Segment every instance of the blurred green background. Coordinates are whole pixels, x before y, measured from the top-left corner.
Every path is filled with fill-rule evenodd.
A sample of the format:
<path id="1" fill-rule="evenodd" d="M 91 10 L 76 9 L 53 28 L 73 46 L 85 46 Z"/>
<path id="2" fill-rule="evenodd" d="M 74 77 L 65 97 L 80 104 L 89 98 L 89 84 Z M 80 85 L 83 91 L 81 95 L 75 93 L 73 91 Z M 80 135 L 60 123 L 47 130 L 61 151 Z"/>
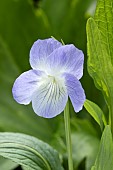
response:
<path id="1" fill-rule="evenodd" d="M 29 60 L 29 52 L 32 45 L 35 40 L 39 39 L 43 39 L 48 38 L 52 36 L 59 40 L 59 42 L 62 38 L 65 44 L 72 43 L 77 47 L 83 51 L 85 55 L 84 74 L 83 78 L 81 80 L 85 92 L 88 99 L 97 103 L 106 113 L 106 106 L 103 97 L 99 91 L 95 87 L 93 81 L 90 77 L 87 72 L 87 51 L 86 28 L 86 22 L 89 17 L 93 15 L 95 10 L 96 4 L 96 0 L 27 0 L 4 0 L 0 2 L 0 131 L 4 131 L 19 132 L 35 136 L 51 145 L 60 152 L 63 156 L 63 164 L 65 169 L 67 170 L 67 159 L 65 141 L 63 119 L 63 113 L 52 119 L 46 119 L 38 117 L 33 111 L 31 105 L 26 106 L 17 104 L 14 100 L 12 96 L 12 87 L 15 80 L 21 73 L 25 71 L 30 69 Z M 89 170 L 93 164 L 97 153 L 101 133 L 99 127 L 84 109 L 79 113 L 75 114 L 70 103 L 70 107 L 72 130 L 73 158 L 74 160 L 74 170 Z M 0 158 L 0 166 L 1 170 L 9 170 L 13 169 L 18 166 L 18 165 L 11 162 L 7 160 Z"/>

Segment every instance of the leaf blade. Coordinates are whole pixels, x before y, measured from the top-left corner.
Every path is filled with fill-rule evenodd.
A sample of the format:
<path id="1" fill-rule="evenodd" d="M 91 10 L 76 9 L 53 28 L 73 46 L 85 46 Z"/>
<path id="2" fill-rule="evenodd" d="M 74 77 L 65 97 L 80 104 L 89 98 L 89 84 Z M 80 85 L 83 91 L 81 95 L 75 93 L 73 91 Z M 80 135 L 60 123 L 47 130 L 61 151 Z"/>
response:
<path id="1" fill-rule="evenodd" d="M 95 14 L 94 18 L 96 23 L 98 27 L 101 32 L 102 36 L 102 43 L 104 42 L 106 46 L 107 51 L 109 56 L 111 56 L 112 62 L 113 65 L 113 47 L 112 49 L 113 43 L 113 34 L 112 36 L 113 28 L 113 1 L 111 0 L 98 0 Z"/>
<path id="2" fill-rule="evenodd" d="M 113 68 L 110 57 L 107 52 L 105 44 L 101 42 L 102 38 L 101 33 L 96 24 L 94 20 L 95 19 L 89 18 L 87 24 L 87 32 L 88 46 L 87 44 L 88 50 L 88 71 L 91 76 L 94 80 L 96 87 L 101 90 L 103 94 L 108 105 L 108 107 L 109 109 L 111 105 L 112 107 L 113 99 L 113 89 L 112 85 L 113 75 Z"/>
<path id="3" fill-rule="evenodd" d="M 113 158 L 113 146 L 112 135 L 111 130 L 109 125 L 107 125 L 104 130 L 101 140 L 99 151 L 99 152 L 96 159 L 95 164 L 93 168 L 95 170 L 104 170 L 113 169 L 113 160 L 112 162 Z"/>
<path id="4" fill-rule="evenodd" d="M 63 170 L 62 165 L 61 167 L 60 161 L 58 155 L 58 153 L 47 144 L 37 139 L 37 138 L 22 134 L 16 133 L 9 133 L 3 132 L 5 133 L 0 133 L 0 155 L 6 158 L 7 158 L 11 159 L 21 165 L 27 166 L 28 167 L 33 170 L 37 169 L 44 170 L 50 170 L 54 169 Z"/>
<path id="5" fill-rule="evenodd" d="M 99 106 L 92 102 L 87 99 L 86 100 L 84 104 L 84 106 L 86 109 L 95 120 L 100 126 L 101 130 L 103 130 L 103 122 L 105 126 L 106 124 L 107 126 L 107 123 L 103 112 L 100 108 Z"/>

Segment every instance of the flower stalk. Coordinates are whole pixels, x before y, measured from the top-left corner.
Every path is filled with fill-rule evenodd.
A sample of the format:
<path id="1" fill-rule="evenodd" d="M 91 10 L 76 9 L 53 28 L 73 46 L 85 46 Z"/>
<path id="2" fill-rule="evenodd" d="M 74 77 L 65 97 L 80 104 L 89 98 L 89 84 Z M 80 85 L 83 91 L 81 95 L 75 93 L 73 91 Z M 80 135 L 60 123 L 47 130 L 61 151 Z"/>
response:
<path id="1" fill-rule="evenodd" d="M 71 135 L 70 121 L 69 108 L 69 101 L 68 101 L 64 110 L 64 115 L 65 129 L 66 141 L 68 156 L 68 164 L 69 170 L 73 170 L 73 163 L 72 154 L 72 150 Z"/>

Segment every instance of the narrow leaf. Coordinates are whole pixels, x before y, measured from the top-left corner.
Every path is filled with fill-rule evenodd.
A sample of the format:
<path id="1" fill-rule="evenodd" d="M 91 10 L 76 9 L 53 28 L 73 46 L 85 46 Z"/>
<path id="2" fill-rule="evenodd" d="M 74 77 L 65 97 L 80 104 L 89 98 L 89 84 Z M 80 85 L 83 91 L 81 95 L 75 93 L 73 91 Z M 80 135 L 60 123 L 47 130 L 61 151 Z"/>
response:
<path id="1" fill-rule="evenodd" d="M 84 106 L 86 109 L 95 120 L 100 126 L 101 130 L 103 129 L 103 122 L 105 126 L 107 123 L 103 112 L 100 107 L 96 104 L 88 100 L 86 100 L 84 104 Z"/>
<path id="2" fill-rule="evenodd" d="M 112 170 L 113 168 L 113 146 L 112 135 L 111 130 L 109 125 L 108 124 L 105 128 L 105 129 L 102 136 L 100 145 L 99 152 L 97 156 L 97 158 L 95 164 L 93 168 L 93 170 Z"/>
<path id="3" fill-rule="evenodd" d="M 60 162 L 58 154 L 54 149 L 47 144 L 37 139 L 37 138 L 22 134 L 16 133 L 0 133 L 0 155 L 6 158 L 10 159 L 19 164 L 27 167 L 31 170 L 63 170 L 63 169 Z"/>

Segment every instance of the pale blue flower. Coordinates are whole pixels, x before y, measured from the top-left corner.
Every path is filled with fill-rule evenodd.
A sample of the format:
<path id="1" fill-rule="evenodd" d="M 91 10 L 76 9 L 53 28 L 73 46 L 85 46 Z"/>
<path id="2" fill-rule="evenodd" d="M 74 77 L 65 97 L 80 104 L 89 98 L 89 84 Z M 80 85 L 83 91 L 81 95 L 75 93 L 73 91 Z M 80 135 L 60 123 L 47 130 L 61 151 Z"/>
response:
<path id="1" fill-rule="evenodd" d="M 32 102 L 32 106 L 35 113 L 40 116 L 47 118 L 51 118 L 54 117 L 59 114 L 63 111 L 66 105 L 68 98 L 69 97 L 71 101 L 74 108 L 75 112 L 79 112 L 82 108 L 85 100 L 85 94 L 83 89 L 79 80 L 82 77 L 83 73 L 84 56 L 82 51 L 78 49 L 73 45 L 72 44 L 68 45 L 63 45 L 59 42 L 52 38 L 48 38 L 50 39 L 41 40 L 37 40 L 33 45 L 30 51 L 30 64 L 32 68 L 31 70 L 25 72 L 18 77 L 15 82 L 12 90 L 14 99 L 19 103 L 22 104 L 26 105 Z"/>

